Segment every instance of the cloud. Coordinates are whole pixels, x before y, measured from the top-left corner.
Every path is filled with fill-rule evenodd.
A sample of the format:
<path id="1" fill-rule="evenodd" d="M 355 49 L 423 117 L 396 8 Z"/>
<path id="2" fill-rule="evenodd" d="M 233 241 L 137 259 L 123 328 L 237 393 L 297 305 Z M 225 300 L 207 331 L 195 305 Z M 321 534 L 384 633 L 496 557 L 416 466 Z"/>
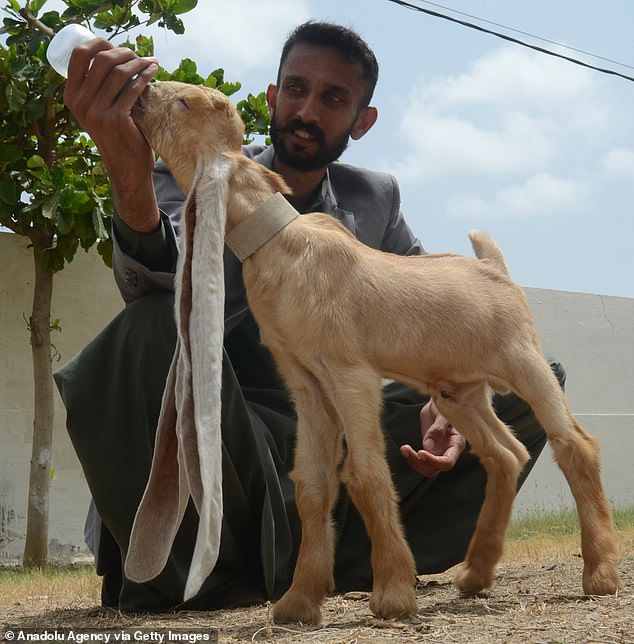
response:
<path id="1" fill-rule="evenodd" d="M 602 169 L 609 175 L 621 178 L 629 178 L 634 179 L 634 150 L 622 148 L 616 148 L 608 152 L 603 159 L 601 165 Z"/>
<path id="2" fill-rule="evenodd" d="M 400 134 L 409 149 L 397 170 L 404 181 L 428 181 L 448 175 L 505 176 L 520 173 L 531 175 L 547 170 L 564 155 L 577 136 L 595 139 L 609 126 L 611 111 L 601 100 L 598 81 L 591 73 L 561 61 L 516 48 L 502 48 L 486 54 L 474 62 L 467 73 L 419 81 L 408 100 L 401 102 L 407 107 L 401 119 Z"/>
<path id="3" fill-rule="evenodd" d="M 557 152 L 554 140 L 556 133 L 556 125 L 544 118 L 519 111 L 500 112 L 498 122 L 490 127 L 470 116 L 460 116 L 435 106 L 418 106 L 417 111 L 403 118 L 402 128 L 417 151 L 408 155 L 406 163 L 399 169 L 399 175 L 406 179 L 429 179 L 444 175 L 472 174 L 479 175 L 501 174 L 538 169 L 553 159 Z"/>
<path id="4" fill-rule="evenodd" d="M 442 104 L 449 105 L 480 103 L 486 105 L 491 103 L 510 106 L 524 105 L 549 110 L 557 105 L 566 106 L 591 90 L 594 84 L 591 72 L 572 67 L 568 63 L 517 47 L 506 47 L 486 53 L 472 64 L 469 72 L 454 78 L 450 77 L 437 79 L 422 89 L 422 96 L 432 98 Z"/>
<path id="5" fill-rule="evenodd" d="M 581 206 L 588 195 L 587 187 L 583 183 L 555 177 L 544 172 L 531 177 L 523 184 L 509 187 L 498 191 L 491 199 L 487 200 L 479 196 L 467 195 L 456 195 L 448 200 L 447 209 L 450 214 L 456 217 L 464 217 L 484 219 L 535 217 L 548 217 Z"/>
<path id="6" fill-rule="evenodd" d="M 214 0 L 214 2 L 198 2 L 197 8 L 182 16 L 186 33 L 180 37 L 161 32 L 154 34 L 155 50 L 162 64 L 168 68 L 176 67 L 182 58 L 191 56 L 202 68 L 213 69 L 223 67 L 230 72 L 229 80 L 258 68 L 271 67 L 276 69 L 283 43 L 291 29 L 310 17 L 307 3 L 302 0 L 269 0 L 265 2 L 255 2 L 248 0 Z"/>

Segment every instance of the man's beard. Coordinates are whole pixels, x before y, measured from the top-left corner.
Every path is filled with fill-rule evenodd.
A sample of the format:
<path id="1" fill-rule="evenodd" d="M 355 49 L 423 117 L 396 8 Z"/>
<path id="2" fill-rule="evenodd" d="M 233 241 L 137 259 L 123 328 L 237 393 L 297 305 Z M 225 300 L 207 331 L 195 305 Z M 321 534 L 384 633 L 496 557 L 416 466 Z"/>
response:
<path id="1" fill-rule="evenodd" d="M 340 136 L 330 145 L 326 144 L 324 132 L 317 126 L 305 123 L 299 119 L 293 119 L 283 126 L 278 125 L 275 112 L 274 112 L 271 121 L 270 134 L 277 158 L 284 164 L 301 171 L 310 171 L 322 168 L 339 159 L 347 147 L 351 130 Z M 308 155 L 302 147 L 292 145 L 286 146 L 285 135 L 295 130 L 303 130 L 314 138 L 309 142 L 318 146 L 316 152 Z"/>

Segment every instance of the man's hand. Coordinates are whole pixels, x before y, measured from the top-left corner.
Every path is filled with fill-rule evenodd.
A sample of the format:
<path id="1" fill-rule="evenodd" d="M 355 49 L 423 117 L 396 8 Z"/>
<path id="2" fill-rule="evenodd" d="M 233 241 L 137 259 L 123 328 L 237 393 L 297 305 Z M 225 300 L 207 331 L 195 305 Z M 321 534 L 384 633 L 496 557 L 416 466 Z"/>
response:
<path id="1" fill-rule="evenodd" d="M 131 118 L 131 109 L 158 69 L 155 59 L 139 57 L 128 48 L 117 48 L 104 39 L 94 39 L 76 47 L 71 56 L 64 96 L 65 102 L 98 147 L 110 178 L 115 206 L 122 219 L 132 228 L 140 232 L 150 232 L 159 225 L 159 216 L 150 175 L 154 164 L 154 154 Z"/>
<path id="2" fill-rule="evenodd" d="M 412 468 L 428 478 L 433 478 L 443 471 L 447 471 L 453 468 L 466 445 L 464 437 L 439 414 L 434 404 L 431 400 L 421 409 L 420 420 L 423 449 L 416 451 L 409 445 L 401 445 L 401 453 Z"/>

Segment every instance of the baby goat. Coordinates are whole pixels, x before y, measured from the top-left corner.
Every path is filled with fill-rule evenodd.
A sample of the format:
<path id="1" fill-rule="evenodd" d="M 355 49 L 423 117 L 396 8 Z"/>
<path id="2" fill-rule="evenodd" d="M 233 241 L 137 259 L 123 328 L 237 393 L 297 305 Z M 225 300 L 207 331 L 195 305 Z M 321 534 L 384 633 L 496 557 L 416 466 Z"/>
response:
<path id="1" fill-rule="evenodd" d="M 366 247 L 333 218 L 323 214 L 297 215 L 279 194 L 289 191 L 279 176 L 242 156 L 239 147 L 243 129 L 231 103 L 215 90 L 172 83 L 150 84 L 133 115 L 150 144 L 166 161 L 183 190 L 190 193 L 186 210 L 197 210 L 186 222 L 202 218 L 200 199 L 206 182 L 214 181 L 226 200 L 226 240 L 243 260 L 243 276 L 251 309 L 295 401 L 298 416 L 296 453 L 293 475 L 303 535 L 292 586 L 274 607 L 275 620 L 320 623 L 320 603 L 333 587 L 334 542 L 331 512 L 341 479 L 361 514 L 371 540 L 374 583 L 370 609 L 386 619 L 416 613 L 414 561 L 401 529 L 397 499 L 385 457 L 380 421 L 382 377 L 394 379 L 430 394 L 441 414 L 463 434 L 487 471 L 486 495 L 468 551 L 454 582 L 463 594 L 473 594 L 491 585 L 511 513 L 518 475 L 529 457 L 525 448 L 493 413 L 489 390 L 514 392 L 530 404 L 546 433 L 575 498 L 579 514 L 584 565 L 583 587 L 586 594 L 613 594 L 619 589 L 618 556 L 609 507 L 601 483 L 598 440 L 587 435 L 573 416 L 554 375 L 543 357 L 523 290 L 509 279 L 501 251 L 484 233 L 470 234 L 478 259 L 442 254 L 405 258 Z M 127 572 L 141 578 L 150 574 L 151 562 L 143 559 L 143 543 L 153 528 L 140 521 L 131 544 Z M 249 235 L 274 221 L 272 233 L 252 244 Z M 194 561 L 190 573 L 201 579 L 210 572 Z M 222 212 L 216 225 L 225 226 Z"/>

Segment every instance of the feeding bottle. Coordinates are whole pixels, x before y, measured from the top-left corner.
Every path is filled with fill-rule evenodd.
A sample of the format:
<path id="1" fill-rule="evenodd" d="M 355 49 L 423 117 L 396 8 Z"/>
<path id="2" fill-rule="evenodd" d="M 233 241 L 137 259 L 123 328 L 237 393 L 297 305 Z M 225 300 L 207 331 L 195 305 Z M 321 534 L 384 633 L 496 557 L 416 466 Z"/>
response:
<path id="1" fill-rule="evenodd" d="M 69 24 L 56 33 L 50 42 L 46 53 L 47 59 L 55 71 L 65 78 L 67 78 L 68 68 L 69 61 L 74 47 L 82 43 L 97 37 L 95 34 L 85 27 L 79 24 Z"/>

